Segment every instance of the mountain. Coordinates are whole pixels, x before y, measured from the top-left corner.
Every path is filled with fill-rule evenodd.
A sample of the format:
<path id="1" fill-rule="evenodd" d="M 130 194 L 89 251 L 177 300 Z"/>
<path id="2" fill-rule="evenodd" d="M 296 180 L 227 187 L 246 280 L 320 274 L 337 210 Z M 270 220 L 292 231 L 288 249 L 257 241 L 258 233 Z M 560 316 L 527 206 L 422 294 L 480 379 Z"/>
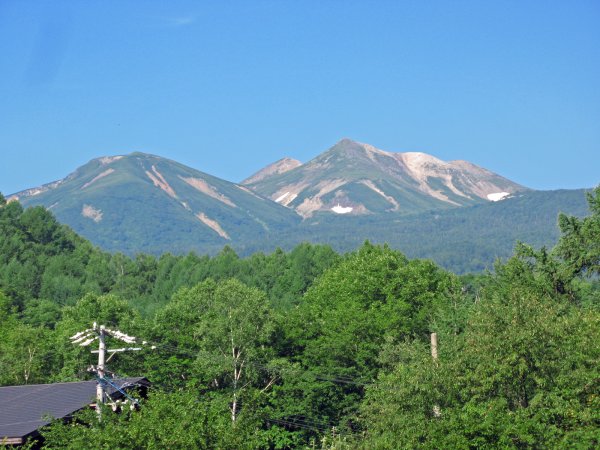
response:
<path id="1" fill-rule="evenodd" d="M 298 167 L 302 165 L 300 161 L 287 157 L 285 157 L 271 164 L 260 170 L 248 178 L 242 181 L 241 184 L 252 184 L 257 183 L 274 175 L 282 174 Z"/>
<path id="2" fill-rule="evenodd" d="M 580 216 L 588 213 L 584 190 L 532 191 L 491 172 L 464 161 L 444 162 L 424 153 L 391 153 L 348 140 L 344 140 L 305 164 L 286 157 L 245 180 L 245 185 L 232 183 L 158 156 L 136 153 L 94 159 L 61 180 L 14 194 L 8 199 L 17 199 L 25 206 L 43 205 L 54 213 L 57 219 L 105 250 L 134 254 L 140 252 L 155 254 L 196 252 L 214 254 L 228 244 L 239 254 L 244 256 L 257 251 L 272 252 L 277 246 L 289 250 L 302 241 L 332 245 L 338 251 L 351 251 L 367 239 L 377 243 L 387 243 L 413 257 L 430 258 L 454 272 L 477 271 L 491 266 L 496 258 L 509 256 L 518 240 L 538 246 L 552 246 L 558 237 L 557 216 L 559 212 Z"/>
<path id="3" fill-rule="evenodd" d="M 8 199 L 19 199 L 24 206 L 43 205 L 52 211 L 58 219 L 97 245 L 111 251 L 160 253 L 165 252 L 183 253 L 192 250 L 200 252 L 215 252 L 229 242 L 243 247 L 244 242 L 254 239 L 265 239 L 283 228 L 293 226 L 300 221 L 294 212 L 259 195 L 243 186 L 223 180 L 167 159 L 143 153 L 133 153 L 128 155 L 105 157 L 94 159 L 61 180 L 17 193 Z"/>
<path id="4" fill-rule="evenodd" d="M 245 180 L 243 184 L 254 191 L 292 209 L 305 218 L 310 217 L 319 212 L 355 215 L 386 213 L 411 214 L 425 211 L 472 205 L 499 200 L 528 189 L 501 176 L 466 161 L 456 161 L 446 162 L 424 153 L 415 152 L 395 153 L 378 149 L 370 145 L 343 139 L 327 151 L 305 164 L 286 164 L 281 160 Z"/>

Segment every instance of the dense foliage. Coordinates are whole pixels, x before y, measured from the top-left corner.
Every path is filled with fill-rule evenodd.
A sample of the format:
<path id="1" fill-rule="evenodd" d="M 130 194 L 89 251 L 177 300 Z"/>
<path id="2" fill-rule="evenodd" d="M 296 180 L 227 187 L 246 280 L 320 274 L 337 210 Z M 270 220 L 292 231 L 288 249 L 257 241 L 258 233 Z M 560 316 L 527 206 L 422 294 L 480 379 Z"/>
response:
<path id="1" fill-rule="evenodd" d="M 228 246 L 215 256 L 130 256 L 104 253 L 62 226 L 42 207 L 26 209 L 0 197 L 0 386 L 86 379 L 85 368 L 95 360 L 87 349 L 70 344 L 68 337 L 95 321 L 130 333 L 155 345 L 157 349 L 115 356 L 108 365 L 114 376 L 144 375 L 154 384 L 139 411 L 105 412 L 100 423 L 93 411 L 83 410 L 74 424 L 55 423 L 43 431 L 46 448 L 430 448 L 597 448 L 600 436 L 600 187 L 588 196 L 589 217 L 559 216 L 560 242 L 552 250 L 519 244 L 510 260 L 497 264 L 494 273 L 458 277 L 425 260 L 410 259 L 389 247 L 365 243 L 356 251 L 340 256 L 327 246 L 301 244 L 289 252 L 257 253 L 242 259 Z M 439 359 L 432 359 L 428 343 L 431 331 L 439 336 Z"/>

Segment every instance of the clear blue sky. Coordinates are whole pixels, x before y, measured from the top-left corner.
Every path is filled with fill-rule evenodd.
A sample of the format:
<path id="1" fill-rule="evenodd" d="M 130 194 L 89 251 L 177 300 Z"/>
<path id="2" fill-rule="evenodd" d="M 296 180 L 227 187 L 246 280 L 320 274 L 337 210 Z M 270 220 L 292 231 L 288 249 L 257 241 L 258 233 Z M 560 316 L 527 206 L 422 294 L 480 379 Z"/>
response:
<path id="1" fill-rule="evenodd" d="M 600 1 L 333 1 L 40 1 L 0 0 L 0 191 L 6 194 L 59 179 L 94 157 L 140 151 L 162 155 L 233 182 L 286 155 L 306 162 L 345 136 L 390 151 L 424 151 L 445 160 L 466 159 L 534 189 L 591 187 L 600 183 Z"/>

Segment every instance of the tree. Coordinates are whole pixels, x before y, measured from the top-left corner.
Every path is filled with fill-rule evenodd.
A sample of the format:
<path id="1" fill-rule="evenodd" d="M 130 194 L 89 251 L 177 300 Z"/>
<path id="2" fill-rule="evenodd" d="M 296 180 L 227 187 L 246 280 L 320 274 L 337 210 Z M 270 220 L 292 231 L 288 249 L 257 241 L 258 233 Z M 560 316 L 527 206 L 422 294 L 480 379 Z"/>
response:
<path id="1" fill-rule="evenodd" d="M 576 443 L 583 448 L 592 448 L 598 445 L 600 371 L 597 363 L 600 357 L 600 314 L 595 310 L 578 307 L 559 294 L 540 292 L 538 285 L 518 282 L 501 274 L 475 305 L 463 334 L 445 334 L 440 337 L 440 356 L 437 365 L 430 357 L 428 347 L 418 341 L 403 343 L 381 355 L 393 369 L 382 370 L 377 383 L 368 389 L 366 400 L 361 409 L 363 422 L 367 429 L 366 448 L 458 448 L 479 447 L 483 448 L 570 447 Z M 517 257 L 504 266 L 504 272 L 526 270 Z M 441 418 L 433 414 L 433 405 L 441 405 Z M 521 275 L 523 279 L 535 280 L 533 276 Z"/>
<path id="2" fill-rule="evenodd" d="M 245 389 L 256 388 L 265 388 L 269 383 L 268 376 L 263 368 L 271 356 L 270 344 L 274 328 L 268 301 L 264 293 L 254 288 L 250 288 L 235 280 L 222 281 L 218 283 L 210 279 L 190 289 L 183 289 L 176 294 L 165 310 L 157 315 L 156 328 L 156 336 L 170 346 L 184 349 L 184 355 L 197 355 L 195 360 L 191 366 L 184 356 L 183 361 L 173 361 L 183 369 L 182 377 L 189 378 L 193 375 L 192 384 L 205 391 L 216 390 L 230 395 L 230 410 L 232 423 L 236 421 L 240 407 L 239 400 Z"/>
<path id="3" fill-rule="evenodd" d="M 60 229 L 60 225 L 55 220 L 51 213 L 41 206 L 37 206 L 26 209 L 21 216 L 20 219 L 21 224 L 33 241 L 43 245 L 48 244 L 54 240 Z"/>
<path id="4" fill-rule="evenodd" d="M 46 442 L 43 448 L 69 448 L 73 449 L 88 448 L 142 448 L 151 450 L 172 449 L 246 449 L 265 448 L 264 442 L 256 431 L 261 419 L 254 414 L 243 415 L 238 419 L 235 429 L 231 427 L 227 416 L 222 414 L 220 404 L 208 400 L 189 389 L 170 392 L 152 391 L 147 400 L 142 400 L 140 411 L 124 411 L 117 415 L 109 409 L 104 413 L 102 422 L 98 424 L 97 415 L 92 410 L 85 410 L 77 414 L 74 421 L 66 424 L 58 420 L 41 432 Z"/>
<path id="5" fill-rule="evenodd" d="M 12 385 L 42 382 L 49 374 L 53 368 L 52 360 L 53 352 L 50 340 L 50 333 L 47 329 L 33 327 L 25 324 L 20 321 L 9 299 L 0 292 L 0 385 Z"/>
<path id="6" fill-rule="evenodd" d="M 596 275 L 600 274 L 600 185 L 592 192 L 586 194 L 591 215 L 582 219 L 572 216 L 568 216 L 564 214 L 560 214 L 558 222 L 562 235 L 555 249 L 555 253 L 564 260 L 567 265 L 574 274 L 581 274 Z"/>
<path id="7" fill-rule="evenodd" d="M 305 356 L 318 365 L 329 364 L 333 367 L 357 367 L 364 376 L 374 375 L 379 347 L 387 334 L 398 338 L 413 335 L 426 336 L 429 330 L 429 322 L 439 304 L 445 302 L 447 294 L 458 287 L 457 279 L 440 269 L 429 261 L 419 260 L 408 261 L 402 254 L 386 247 L 378 247 L 367 244 L 356 252 L 347 256 L 344 261 L 324 274 L 308 291 L 296 317 Z"/>
<path id="8" fill-rule="evenodd" d="M 346 256 L 339 264 L 328 270 L 310 287 L 299 306 L 286 319 L 286 346 L 280 350 L 300 369 L 301 376 L 291 371 L 283 384 L 276 389 L 278 396 L 272 399 L 273 407 L 282 417 L 301 415 L 319 421 L 336 424 L 346 418 L 342 425 L 351 425 L 351 420 L 364 394 L 364 385 L 374 381 L 380 366 L 378 355 L 387 338 L 398 340 L 411 336 L 427 337 L 429 330 L 429 324 L 440 304 L 445 303 L 454 290 L 459 290 L 458 280 L 429 261 L 417 260 L 409 261 L 404 255 L 385 246 L 374 246 L 367 243 L 357 251 Z"/>
<path id="9" fill-rule="evenodd" d="M 56 330 L 53 335 L 54 347 L 61 361 L 61 369 L 55 373 L 54 381 L 78 380 L 85 375 L 86 364 L 95 363 L 96 358 L 89 354 L 90 347 L 82 347 L 72 344 L 69 337 L 80 331 L 91 328 L 94 322 L 135 336 L 144 329 L 140 321 L 139 313 L 131 307 L 129 303 L 113 295 L 105 295 L 87 294 L 74 305 L 63 308 L 61 320 L 56 324 Z M 136 352 L 119 354 L 111 363 L 112 370 L 122 375 L 128 374 L 137 375 L 142 364 Z"/>

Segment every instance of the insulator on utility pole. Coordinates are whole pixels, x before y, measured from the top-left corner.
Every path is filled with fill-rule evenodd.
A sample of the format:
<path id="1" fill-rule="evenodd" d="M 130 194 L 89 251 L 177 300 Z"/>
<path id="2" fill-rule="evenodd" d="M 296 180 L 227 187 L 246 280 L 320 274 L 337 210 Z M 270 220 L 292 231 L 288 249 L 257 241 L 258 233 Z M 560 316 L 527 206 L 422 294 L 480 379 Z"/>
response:
<path id="1" fill-rule="evenodd" d="M 105 329 L 106 333 L 110 335 L 115 338 L 127 343 L 134 343 L 136 342 L 136 338 L 132 336 L 130 336 L 118 330 L 115 330 Z"/>

